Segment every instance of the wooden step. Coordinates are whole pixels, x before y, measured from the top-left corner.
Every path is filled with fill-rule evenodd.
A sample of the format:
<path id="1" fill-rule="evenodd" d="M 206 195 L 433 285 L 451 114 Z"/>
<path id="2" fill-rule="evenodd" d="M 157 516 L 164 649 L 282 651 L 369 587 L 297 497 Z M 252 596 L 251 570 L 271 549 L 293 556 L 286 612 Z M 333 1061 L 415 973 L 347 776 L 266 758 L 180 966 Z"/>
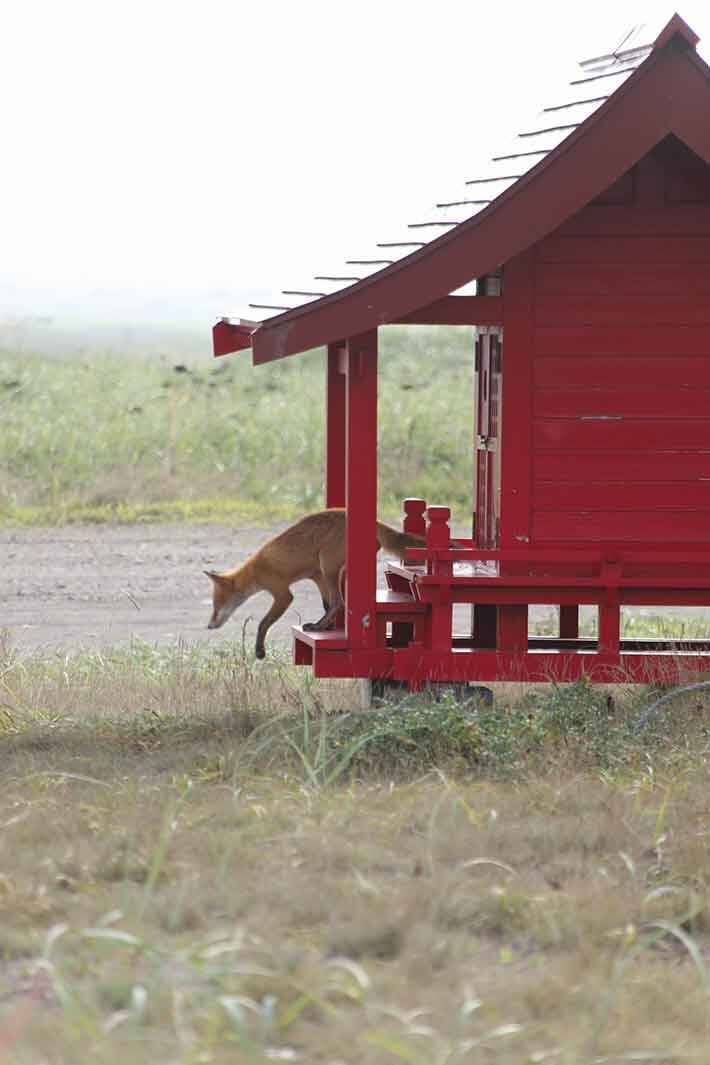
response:
<path id="1" fill-rule="evenodd" d="M 309 646 L 325 650 L 340 650 L 347 649 L 348 645 L 346 634 L 343 629 L 338 629 L 319 631 L 304 630 L 301 626 L 292 626 L 293 635 L 295 639 Z"/>
<path id="2" fill-rule="evenodd" d="M 407 593 L 378 589 L 377 593 L 376 608 L 377 613 L 391 614 L 406 613 L 427 613 L 427 604 L 419 602 Z"/>

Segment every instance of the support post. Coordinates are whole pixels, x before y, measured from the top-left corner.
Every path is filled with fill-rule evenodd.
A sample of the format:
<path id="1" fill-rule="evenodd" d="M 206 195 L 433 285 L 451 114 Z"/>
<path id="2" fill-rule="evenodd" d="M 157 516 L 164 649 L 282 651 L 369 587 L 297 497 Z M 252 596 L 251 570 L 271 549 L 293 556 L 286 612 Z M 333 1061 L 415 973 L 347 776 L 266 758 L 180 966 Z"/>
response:
<path id="1" fill-rule="evenodd" d="M 377 471 L 377 330 L 348 339 L 346 347 L 346 498 L 347 520 L 346 545 L 347 586 L 346 597 L 346 628 L 348 643 L 352 648 L 374 647 L 376 640 L 375 610 L 377 571 L 376 567 Z"/>
<path id="2" fill-rule="evenodd" d="M 618 659 L 620 655 L 620 608 L 618 602 L 612 601 L 599 606 L 599 637 L 598 642 L 599 654 L 612 659 Z"/>
<path id="3" fill-rule="evenodd" d="M 326 428 L 325 451 L 325 504 L 327 508 L 344 507 L 346 502 L 345 481 L 346 415 L 346 379 L 341 357 L 342 345 L 330 344 L 327 351 L 326 378 Z"/>
<path id="4" fill-rule="evenodd" d="M 524 604 L 500 606 L 498 610 L 498 633 L 497 646 L 498 650 L 510 653 L 525 654 L 528 648 L 528 605 Z"/>
<path id="5" fill-rule="evenodd" d="M 576 605 L 560 605 L 559 610 L 559 636 L 563 639 L 577 639 L 579 635 L 579 607 Z"/>
<path id="6" fill-rule="evenodd" d="M 500 543 L 502 547 L 517 547 L 531 543 L 532 424 L 534 311 L 534 250 L 529 249 L 506 263 L 503 275 L 504 297 L 504 320 L 502 392 L 501 474 L 503 487 L 501 494 L 501 532 Z M 498 608 L 498 650 L 519 653 L 527 652 L 528 630 L 528 609 L 526 605 L 506 606 Z M 501 564 L 501 574 L 512 575 L 524 572 L 524 568 L 512 563 Z"/>
<path id="7" fill-rule="evenodd" d="M 474 604 L 473 609 L 473 644 L 475 648 L 486 649 L 495 649 L 497 644 L 497 623 L 498 607 L 492 604 Z"/>

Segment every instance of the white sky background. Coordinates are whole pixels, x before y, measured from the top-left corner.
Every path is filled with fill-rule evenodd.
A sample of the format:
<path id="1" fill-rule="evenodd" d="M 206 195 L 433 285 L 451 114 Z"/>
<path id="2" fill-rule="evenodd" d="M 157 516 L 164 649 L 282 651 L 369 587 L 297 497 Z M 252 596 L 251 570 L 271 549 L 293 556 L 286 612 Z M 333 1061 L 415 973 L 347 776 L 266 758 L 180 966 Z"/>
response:
<path id="1" fill-rule="evenodd" d="M 167 315 L 195 321 L 236 310 L 270 290 L 308 285 L 314 273 L 338 271 L 345 259 L 373 252 L 375 241 L 400 238 L 407 222 L 426 220 L 435 201 L 465 194 L 464 181 L 545 103 L 555 102 L 574 61 L 611 49 L 633 23 L 672 16 L 670 3 L 596 0 L 593 4 L 464 0 L 300 0 L 169 0 L 10 0 L 3 10 L 0 64 L 3 157 L 0 204 L 0 319 L 30 310 L 78 317 Z M 706 0 L 678 0 L 678 11 L 703 39 L 699 50 L 710 56 L 710 5 Z"/>

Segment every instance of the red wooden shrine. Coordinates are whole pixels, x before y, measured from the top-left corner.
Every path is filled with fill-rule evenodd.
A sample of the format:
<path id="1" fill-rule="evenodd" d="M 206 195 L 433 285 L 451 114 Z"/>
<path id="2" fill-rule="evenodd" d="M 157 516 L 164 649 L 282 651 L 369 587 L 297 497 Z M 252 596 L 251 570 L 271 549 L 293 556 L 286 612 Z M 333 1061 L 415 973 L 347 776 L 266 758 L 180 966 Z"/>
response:
<path id="1" fill-rule="evenodd" d="M 542 127 L 520 135 L 515 151 L 494 158 L 492 173 L 471 183 L 489 199 L 460 201 L 464 220 L 439 223 L 438 237 L 411 243 L 400 259 L 360 261 L 375 267 L 337 287 L 258 321 L 220 321 L 214 328 L 215 355 L 251 347 L 255 364 L 277 360 L 320 345 L 327 346 L 326 503 L 347 508 L 347 597 L 343 628 L 324 633 L 294 628 L 295 660 L 322 676 L 391 678 L 417 687 L 426 682 L 519 680 L 672 681 L 710 669 L 710 639 L 682 645 L 620 638 L 620 611 L 625 605 L 710 606 L 710 69 L 696 52 L 697 37 L 677 14 L 648 46 L 622 49 L 584 65 L 564 104 L 544 111 Z M 471 324 L 475 379 L 475 512 L 471 539 L 451 544 L 447 507 L 404 501 L 405 527 L 425 534 L 427 546 L 386 567 L 387 589 L 376 589 L 377 417 L 378 327 L 399 323 Z M 560 607 L 559 636 L 529 636 L 528 609 L 535 603 Z M 580 638 L 577 622 L 581 604 L 598 608 L 598 639 Z M 453 633 L 453 606 L 471 604 L 466 631 Z M 456 294 L 473 280 L 475 295 Z"/>

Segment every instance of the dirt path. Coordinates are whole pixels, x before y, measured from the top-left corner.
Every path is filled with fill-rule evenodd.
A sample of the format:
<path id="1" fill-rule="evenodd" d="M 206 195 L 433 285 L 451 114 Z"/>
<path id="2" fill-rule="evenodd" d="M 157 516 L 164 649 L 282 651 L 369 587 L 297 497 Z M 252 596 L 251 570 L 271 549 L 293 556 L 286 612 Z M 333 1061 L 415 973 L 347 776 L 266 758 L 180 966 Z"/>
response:
<path id="1" fill-rule="evenodd" d="M 256 597 L 243 606 L 221 631 L 207 633 L 206 626 L 210 612 L 211 594 L 209 582 L 202 572 L 205 568 L 228 568 L 247 556 L 276 529 L 252 528 L 235 530 L 225 526 L 189 525 L 77 527 L 0 531 L 0 629 L 9 629 L 11 644 L 20 650 L 93 649 L 128 642 L 134 636 L 155 644 L 179 640 L 233 640 L 239 636 L 246 618 L 261 618 L 271 601 L 267 594 Z M 287 643 L 292 623 L 318 617 L 322 611 L 317 590 L 307 581 L 297 587 L 294 605 L 271 632 L 272 641 Z M 248 631 L 250 644 L 255 636 L 255 623 L 250 621 Z"/>
<path id="2" fill-rule="evenodd" d="M 220 631 L 206 631 L 211 605 L 211 587 L 202 570 L 226 568 L 244 559 L 281 526 L 233 529 L 222 525 L 148 525 L 132 526 L 97 526 L 54 529 L 0 530 L 0 630 L 9 630 L 11 645 L 20 650 L 73 651 L 102 648 L 139 638 L 152 644 L 185 641 L 233 641 L 240 638 L 246 621 L 249 646 L 253 644 L 257 622 L 270 606 L 271 598 L 264 593 L 247 602 Z M 295 586 L 295 603 L 271 631 L 267 645 L 290 645 L 291 625 L 319 617 L 322 611 L 318 592 L 308 581 Z M 668 610 L 668 614 L 710 614 L 708 608 Z M 383 561 L 379 558 L 379 583 L 383 585 Z M 532 615 L 542 615 L 548 608 L 532 608 Z"/>

